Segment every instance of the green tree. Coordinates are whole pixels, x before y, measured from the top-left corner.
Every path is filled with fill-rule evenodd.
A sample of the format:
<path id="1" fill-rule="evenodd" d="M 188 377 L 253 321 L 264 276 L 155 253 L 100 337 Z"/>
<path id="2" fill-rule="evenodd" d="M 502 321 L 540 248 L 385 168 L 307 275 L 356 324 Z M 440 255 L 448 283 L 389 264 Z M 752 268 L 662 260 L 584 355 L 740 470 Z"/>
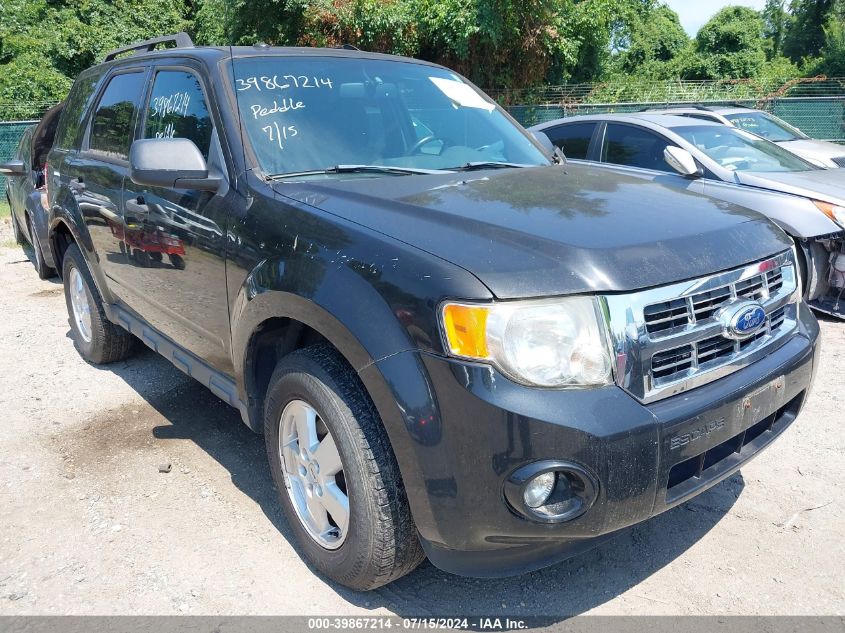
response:
<path id="1" fill-rule="evenodd" d="M 824 30 L 825 36 L 825 42 L 821 50 L 821 60 L 816 71 L 832 77 L 845 77 L 845 2 L 841 2 L 829 18 Z"/>
<path id="2" fill-rule="evenodd" d="M 766 4 L 762 14 L 764 22 L 764 34 L 767 44 L 767 58 L 770 60 L 782 54 L 784 38 L 790 27 L 791 23 L 791 17 L 786 8 L 786 0 L 766 0 Z"/>
<path id="3" fill-rule="evenodd" d="M 625 73 L 634 73 L 645 76 L 661 77 L 671 73 L 671 62 L 689 46 L 690 40 L 680 23 L 678 16 L 672 9 L 664 5 L 659 5 L 650 10 L 637 13 L 629 26 L 627 47 L 618 54 L 618 68 Z"/>
<path id="4" fill-rule="evenodd" d="M 738 6 L 730 6 L 722 9 L 701 28 L 696 36 L 695 45 L 696 52 L 702 57 L 702 69 L 706 69 L 711 79 L 726 78 L 755 78 L 761 71 L 766 62 L 765 45 L 763 37 L 764 22 L 760 13 L 749 8 Z"/>
<path id="5" fill-rule="evenodd" d="M 55 103 L 64 97 L 73 79 L 84 69 L 99 61 L 106 52 L 130 42 L 185 29 L 190 23 L 190 5 L 186 0 L 79 0 L 75 1 L 43 0 L 5 0 L 0 6 L 0 101 L 7 103 L 9 99 L 33 104 L 26 116 L 40 116 L 44 103 Z"/>
<path id="6" fill-rule="evenodd" d="M 825 29 L 837 3 L 833 0 L 792 0 L 790 7 L 792 18 L 790 27 L 784 39 L 784 53 L 794 61 L 798 62 L 806 58 L 813 58 L 819 56 L 826 40 Z"/>

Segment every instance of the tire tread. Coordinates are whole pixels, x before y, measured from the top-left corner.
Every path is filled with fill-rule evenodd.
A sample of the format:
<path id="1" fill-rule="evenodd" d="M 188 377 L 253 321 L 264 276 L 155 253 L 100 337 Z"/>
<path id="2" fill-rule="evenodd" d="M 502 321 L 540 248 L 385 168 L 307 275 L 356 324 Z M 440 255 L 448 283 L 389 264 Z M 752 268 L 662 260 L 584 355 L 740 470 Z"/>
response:
<path id="1" fill-rule="evenodd" d="M 424 558 L 424 553 L 418 537 L 397 463 L 385 431 L 375 407 L 353 369 L 333 347 L 326 343 L 320 343 L 292 353 L 280 362 L 270 382 L 271 388 L 289 372 L 309 372 L 313 364 L 319 365 L 329 380 L 323 382 L 336 390 L 343 404 L 357 423 L 355 434 L 357 449 L 363 460 L 363 468 L 369 475 L 366 487 L 374 493 L 374 506 L 378 519 L 371 528 L 373 537 L 373 550 L 358 557 L 355 566 L 342 577 L 336 579 L 346 585 L 359 590 L 371 590 L 389 583 L 405 575 L 417 567 Z M 269 437 L 276 420 L 273 415 L 265 415 L 265 436 Z"/>

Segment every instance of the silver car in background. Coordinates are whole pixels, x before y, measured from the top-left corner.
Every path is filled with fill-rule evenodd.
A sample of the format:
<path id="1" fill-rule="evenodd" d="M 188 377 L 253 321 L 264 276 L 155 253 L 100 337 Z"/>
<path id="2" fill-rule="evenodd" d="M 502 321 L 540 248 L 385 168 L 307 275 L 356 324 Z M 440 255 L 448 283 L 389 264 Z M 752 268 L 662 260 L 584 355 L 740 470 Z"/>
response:
<path id="1" fill-rule="evenodd" d="M 624 166 L 666 184 L 745 206 L 770 218 L 792 237 L 799 251 L 806 299 L 814 309 L 845 319 L 845 170 L 830 170 L 819 168 L 761 137 L 734 127 L 687 117 L 640 113 L 632 114 L 578 116 L 539 124 L 530 129 L 536 134 L 540 131 L 571 160 Z"/>
<path id="2" fill-rule="evenodd" d="M 845 146 L 835 143 L 811 138 L 796 127 L 768 112 L 740 106 L 712 106 L 690 105 L 688 106 L 672 106 L 664 108 L 649 108 L 646 112 L 657 114 L 666 114 L 716 122 L 735 127 L 751 132 L 781 146 L 793 153 L 818 166 L 829 168 L 845 168 Z"/>

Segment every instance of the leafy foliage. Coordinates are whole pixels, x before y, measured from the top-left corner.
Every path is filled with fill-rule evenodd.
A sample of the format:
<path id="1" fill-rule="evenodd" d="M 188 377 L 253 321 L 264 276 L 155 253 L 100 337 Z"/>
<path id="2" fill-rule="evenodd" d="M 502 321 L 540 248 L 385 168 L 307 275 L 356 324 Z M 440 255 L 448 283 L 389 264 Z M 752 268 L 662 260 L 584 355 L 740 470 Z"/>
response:
<path id="1" fill-rule="evenodd" d="M 28 112 L 17 115 L 29 117 L 40 115 L 44 103 L 54 103 L 63 99 L 77 73 L 98 61 L 108 51 L 127 43 L 159 34 L 182 30 L 188 26 L 189 10 L 188 3 L 181 0 L 114 0 L 110 2 L 95 0 L 60 1 L 56 0 L 5 0 L 0 7 L 0 104 L 33 104 Z"/>
<path id="2" fill-rule="evenodd" d="M 696 37 L 696 50 L 706 63 L 711 79 L 722 78 L 734 79 L 756 77 L 760 72 L 766 60 L 763 36 L 764 24 L 760 13 L 749 8 L 740 6 L 729 6 L 721 10 L 702 27 Z"/>
<path id="3" fill-rule="evenodd" d="M 415 56 L 450 66 L 486 88 L 532 89 L 539 86 L 572 82 L 605 82 L 606 98 L 635 98 L 645 81 L 688 79 L 786 81 L 802 74 L 845 75 L 845 0 L 768 0 L 762 13 L 743 7 L 725 7 L 691 40 L 680 25 L 677 14 L 659 0 L 1 0 L 0 5 L 0 116 L 38 116 L 45 106 L 64 97 L 74 77 L 109 50 L 129 42 L 187 29 L 199 44 L 251 44 L 261 41 L 274 45 L 335 46 L 348 43 L 368 50 Z"/>

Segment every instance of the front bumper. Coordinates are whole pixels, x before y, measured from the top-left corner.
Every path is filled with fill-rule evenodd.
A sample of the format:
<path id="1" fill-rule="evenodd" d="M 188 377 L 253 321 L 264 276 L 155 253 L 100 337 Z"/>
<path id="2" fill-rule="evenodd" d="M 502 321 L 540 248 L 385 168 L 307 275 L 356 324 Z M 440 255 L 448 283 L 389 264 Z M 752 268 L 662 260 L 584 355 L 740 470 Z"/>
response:
<path id="1" fill-rule="evenodd" d="M 802 305 L 799 331 L 778 349 L 761 360 L 722 379 L 674 397 L 645 406 L 617 387 L 574 391 L 551 391 L 527 388 L 511 382 L 489 367 L 427 355 L 418 356 L 429 379 L 430 390 L 410 389 L 406 400 L 400 394 L 407 381 L 407 365 L 399 355 L 380 361 L 378 369 L 393 387 L 409 438 L 398 447 L 395 434 L 391 434 L 423 545 L 432 563 L 448 572 L 474 576 L 505 576 L 543 567 L 581 552 L 622 530 L 687 500 L 732 474 L 792 424 L 807 397 L 816 365 L 818 325 L 808 309 Z M 504 483 L 515 469 L 539 460 L 564 460 L 577 464 L 593 475 L 599 486 L 596 501 L 585 514 L 561 524 L 532 521 L 510 507 L 503 494 Z M 390 377 L 393 369 L 406 374 Z"/>

